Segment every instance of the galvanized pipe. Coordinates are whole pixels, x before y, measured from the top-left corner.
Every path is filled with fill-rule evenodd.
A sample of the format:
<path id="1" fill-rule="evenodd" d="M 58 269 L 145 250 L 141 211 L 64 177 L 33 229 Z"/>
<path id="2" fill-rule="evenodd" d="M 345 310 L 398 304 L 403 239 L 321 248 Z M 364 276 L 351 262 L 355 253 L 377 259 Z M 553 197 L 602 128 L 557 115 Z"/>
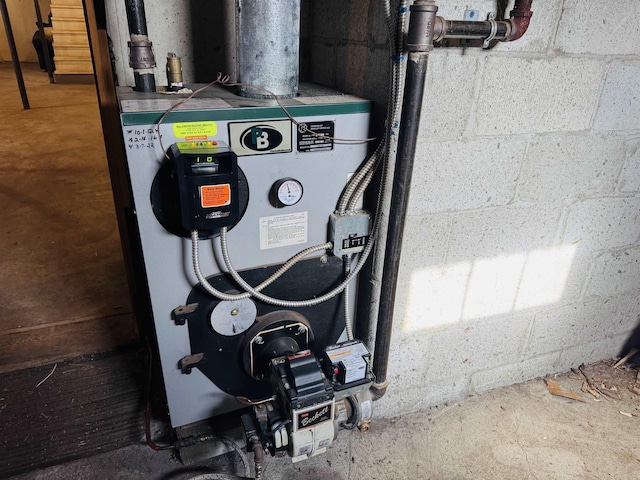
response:
<path id="1" fill-rule="evenodd" d="M 300 0 L 237 0 L 237 16 L 238 82 L 259 86 L 283 98 L 292 98 L 298 93 L 299 69 L 300 5 Z M 270 98 L 269 93 L 244 85 L 239 87 L 239 94 L 246 97 L 259 98 Z"/>

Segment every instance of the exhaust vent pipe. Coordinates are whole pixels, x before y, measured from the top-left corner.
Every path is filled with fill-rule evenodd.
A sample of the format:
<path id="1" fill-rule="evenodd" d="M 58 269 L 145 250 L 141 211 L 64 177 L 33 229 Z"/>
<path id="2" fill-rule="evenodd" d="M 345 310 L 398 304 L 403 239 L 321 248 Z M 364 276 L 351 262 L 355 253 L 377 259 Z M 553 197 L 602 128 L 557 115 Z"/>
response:
<path id="1" fill-rule="evenodd" d="M 239 83 L 257 85 L 283 98 L 291 98 L 297 96 L 299 77 L 300 11 L 301 0 L 236 0 L 236 15 L 237 74 Z M 271 98 L 270 93 L 247 86 L 240 86 L 238 93 L 242 96 L 253 98 Z"/>

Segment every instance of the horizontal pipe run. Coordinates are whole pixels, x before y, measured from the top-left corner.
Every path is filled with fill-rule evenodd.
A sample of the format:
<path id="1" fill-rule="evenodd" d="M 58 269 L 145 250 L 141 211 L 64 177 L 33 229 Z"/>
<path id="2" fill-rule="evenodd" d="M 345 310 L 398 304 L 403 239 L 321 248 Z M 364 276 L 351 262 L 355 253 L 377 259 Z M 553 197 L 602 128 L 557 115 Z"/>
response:
<path id="1" fill-rule="evenodd" d="M 511 12 L 509 19 L 503 20 L 470 21 L 456 20 L 448 20 L 442 17 L 437 17 L 434 26 L 434 42 L 439 42 L 445 39 L 474 39 L 506 41 L 513 41 L 522 37 L 527 30 L 533 13 L 531 10 L 532 0 L 516 0 L 514 7 Z"/>
<path id="2" fill-rule="evenodd" d="M 444 39 L 485 39 L 491 36 L 494 25 L 496 30 L 493 39 L 498 40 L 506 40 L 511 33 L 512 27 L 510 20 L 486 21 L 474 21 L 448 20 L 441 17 L 437 17 L 435 27 L 434 42 L 438 42 Z"/>

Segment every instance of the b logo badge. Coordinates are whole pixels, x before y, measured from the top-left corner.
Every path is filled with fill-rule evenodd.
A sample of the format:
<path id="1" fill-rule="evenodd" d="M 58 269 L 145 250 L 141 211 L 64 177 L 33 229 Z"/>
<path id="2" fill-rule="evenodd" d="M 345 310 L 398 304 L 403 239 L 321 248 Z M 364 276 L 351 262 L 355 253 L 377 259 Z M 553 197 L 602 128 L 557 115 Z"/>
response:
<path id="1" fill-rule="evenodd" d="M 248 149 L 261 152 L 271 150 L 277 148 L 282 143 L 283 139 L 282 134 L 277 130 L 267 125 L 257 125 L 245 130 L 241 135 L 240 139 L 243 146 Z"/>

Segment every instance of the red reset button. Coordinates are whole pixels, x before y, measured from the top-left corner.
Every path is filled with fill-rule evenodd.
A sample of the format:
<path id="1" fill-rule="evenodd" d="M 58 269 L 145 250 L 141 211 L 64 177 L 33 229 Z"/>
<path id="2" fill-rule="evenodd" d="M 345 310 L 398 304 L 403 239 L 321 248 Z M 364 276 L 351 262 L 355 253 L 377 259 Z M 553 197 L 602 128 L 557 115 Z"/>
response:
<path id="1" fill-rule="evenodd" d="M 200 186 L 200 190 L 201 204 L 203 208 L 209 208 L 220 207 L 228 205 L 231 203 L 231 193 L 230 184 L 221 184 L 217 185 L 208 185 Z"/>

